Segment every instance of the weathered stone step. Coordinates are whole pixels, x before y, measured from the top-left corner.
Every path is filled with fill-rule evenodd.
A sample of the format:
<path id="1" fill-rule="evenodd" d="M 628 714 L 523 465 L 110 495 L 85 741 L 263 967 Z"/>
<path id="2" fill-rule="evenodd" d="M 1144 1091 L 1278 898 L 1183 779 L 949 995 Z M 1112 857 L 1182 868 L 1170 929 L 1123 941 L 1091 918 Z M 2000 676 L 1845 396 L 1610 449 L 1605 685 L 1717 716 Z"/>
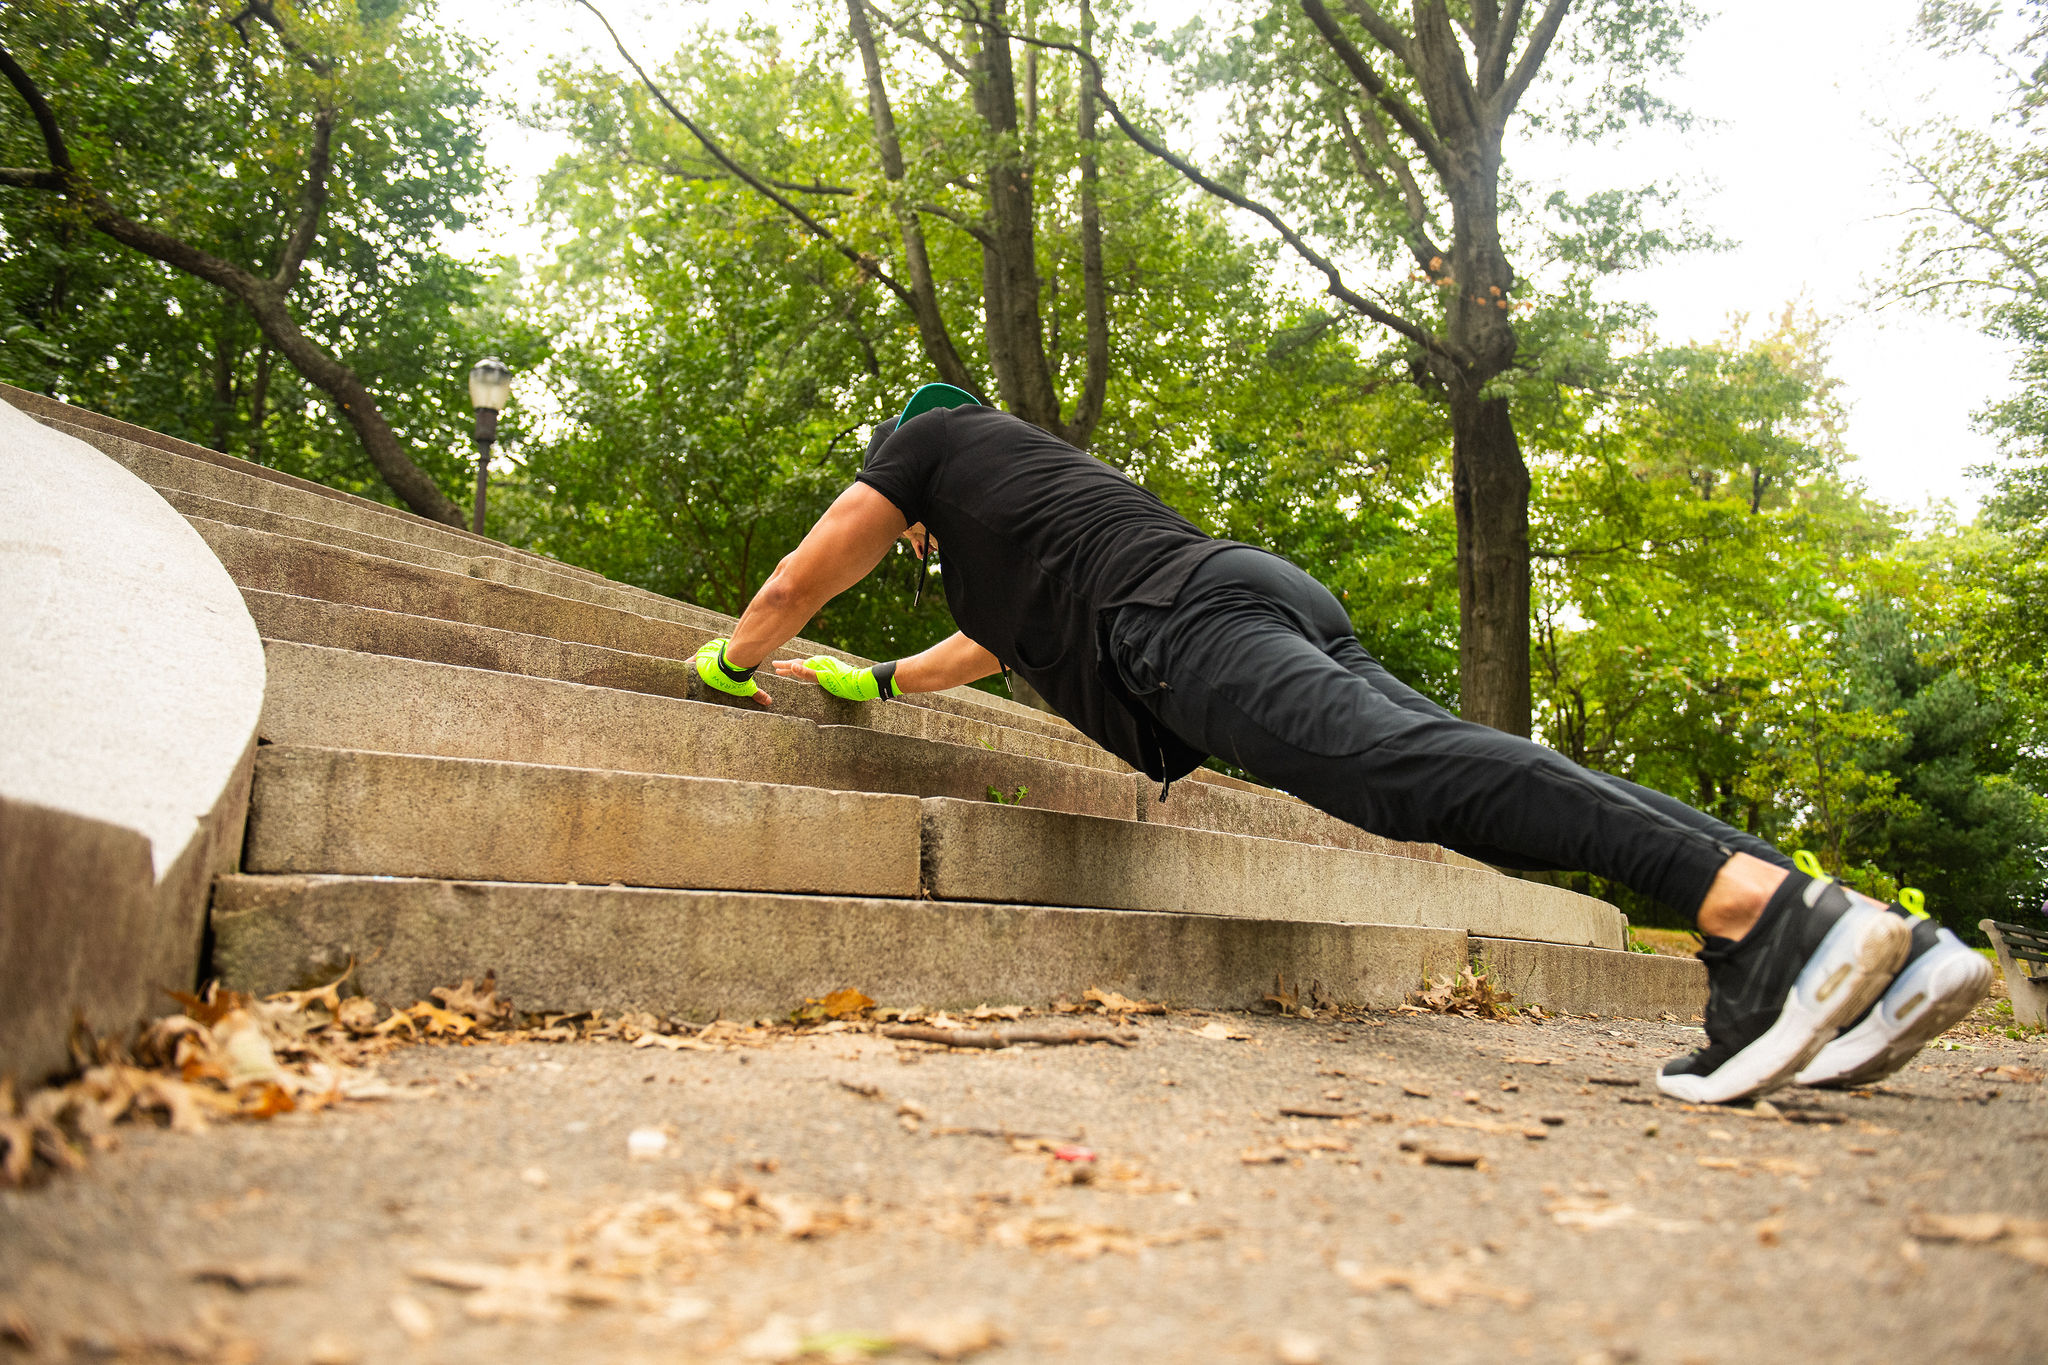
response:
<path id="1" fill-rule="evenodd" d="M 158 486 L 159 493 L 185 516 L 361 552 L 384 559 L 443 571 L 457 576 L 509 584 L 564 598 L 612 607 L 620 596 L 606 580 L 557 572 L 550 566 L 440 548 L 237 503 L 172 487 Z M 662 617 L 716 629 L 720 619 L 716 614 L 677 603 Z"/>
<path id="2" fill-rule="evenodd" d="M 688 661 L 563 641 L 547 637 L 246 588 L 244 597 L 265 639 L 332 647 L 710 702 L 747 714 L 759 713 L 758 705 L 706 692 Z M 778 680 L 765 684 L 775 702 L 772 713 L 832 725 L 842 724 L 958 744 L 972 744 L 1121 773 L 1130 771 L 1112 756 L 1090 744 L 1070 742 L 980 719 L 952 706 L 950 698 L 911 697 L 888 703 L 851 703 L 833 697 L 814 686 Z"/>
<path id="3" fill-rule="evenodd" d="M 685 625 L 711 636 L 730 632 L 734 618 L 406 513 L 167 438 L 156 438 L 206 459 L 47 416 L 45 423 L 88 439 L 148 481 L 190 517 L 358 551 L 383 559 L 437 569 L 463 577 L 508 584 L 645 617 Z M 1061 719 L 1001 697 L 964 687 L 943 694 L 991 720 L 1073 741 L 1079 736 Z M 870 662 L 829 646 L 793 640 L 788 658 L 824 652 L 857 663 Z M 97 416 L 65 408 L 66 417 Z"/>
<path id="4" fill-rule="evenodd" d="M 706 777 L 855 791 L 983 799 L 991 786 L 1008 793 L 1023 785 L 1028 805 L 1128 820 L 1135 817 L 1136 779 L 1129 774 L 971 744 L 958 744 L 640 693 L 315 646 L 272 641 L 265 649 L 269 677 L 259 735 L 273 743 Z M 1006 731 L 994 741 L 1022 746 L 1046 744 L 1033 735 Z"/>
<path id="5" fill-rule="evenodd" d="M 188 518 L 243 588 L 333 602 L 639 654 L 685 660 L 717 632 L 708 626 L 644 616 L 614 607 L 396 560 L 318 541 L 305 540 L 194 516 Z M 1064 722 L 967 687 L 906 699 L 913 704 L 1071 743 L 1081 736 Z M 779 657 L 798 658 L 823 651 L 849 660 L 856 657 L 803 640 L 793 640 Z"/>
<path id="6" fill-rule="evenodd" d="M 539 566 L 561 574 L 605 582 L 602 575 L 422 517 L 405 510 L 363 498 L 279 471 L 0 384 L 0 393 L 46 425 L 88 442 L 160 489 L 175 488 L 336 525 L 471 555 L 485 555 Z"/>
<path id="7" fill-rule="evenodd" d="M 159 489 L 206 497 L 223 504 L 291 517 L 314 525 L 435 550 L 465 560 L 464 576 L 497 581 L 533 581 L 544 591 L 723 634 L 731 629 L 734 618 L 607 578 L 592 571 L 432 521 L 407 512 L 2 384 L 0 394 L 46 424 L 85 439 Z M 1065 721 L 1010 699 L 962 687 L 943 694 L 991 720 L 1073 741 L 1079 737 Z M 871 662 L 828 646 L 801 640 L 791 642 L 791 657 L 824 652 L 857 663 Z M 321 528 L 299 538 L 320 540 L 328 534 Z"/>
<path id="8" fill-rule="evenodd" d="M 1624 946 L 1624 920 L 1613 906 L 1569 891 L 1472 868 L 1379 853 L 973 802 L 940 799 L 923 802 L 923 883 L 926 894 L 947 901 L 993 901 L 1266 918 L 1456 927 L 1473 934 L 1618 950 Z"/>
<path id="9" fill-rule="evenodd" d="M 778 1013 L 842 987 L 855 986 L 884 1004 L 961 1009 L 983 1003 L 1040 1004 L 1094 987 L 1178 1005 L 1231 1009 L 1252 1006 L 1281 980 L 1336 1003 L 1388 1007 L 1427 979 L 1452 974 L 1466 963 L 1468 936 L 1456 930 L 886 899 L 349 877 L 231 876 L 219 880 L 214 903 L 215 963 L 228 988 L 266 993 L 332 979 L 354 962 L 355 984 L 386 1004 L 406 1005 L 440 986 L 495 969 L 501 991 L 524 1010 L 646 1010 L 701 1018 Z"/>
<path id="10" fill-rule="evenodd" d="M 1684 1023 L 1703 1016 L 1708 993 L 1705 964 L 1695 959 L 1473 936 L 1469 943 L 1474 967 L 1485 972 L 1492 984 L 1521 1004 L 1535 1003 L 1555 1011 L 1616 1017 L 1651 1018 L 1670 1016 Z"/>
<path id="11" fill-rule="evenodd" d="M 459 880 L 610 883 L 681 888 L 926 896 L 942 899 L 1330 922 L 1407 924 L 1583 946 L 1621 947 L 1621 919 L 1611 906 L 1556 888 L 1415 859 L 974 801 L 911 798 L 748 782 L 272 744 L 258 755 L 244 868 L 255 873 L 381 874 Z"/>
<path id="12" fill-rule="evenodd" d="M 333 873 L 524 882 L 585 883 L 872 896 L 915 896 L 919 890 L 920 805 L 915 797 L 703 778 L 272 745 L 258 753 L 242 867 L 254 873 Z"/>

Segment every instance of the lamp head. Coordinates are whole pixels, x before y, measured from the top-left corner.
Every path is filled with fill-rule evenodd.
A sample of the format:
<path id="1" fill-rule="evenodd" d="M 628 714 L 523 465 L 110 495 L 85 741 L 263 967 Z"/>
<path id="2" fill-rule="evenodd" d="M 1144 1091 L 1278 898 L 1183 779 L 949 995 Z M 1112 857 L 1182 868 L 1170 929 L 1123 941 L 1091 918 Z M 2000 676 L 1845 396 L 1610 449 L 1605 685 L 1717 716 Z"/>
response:
<path id="1" fill-rule="evenodd" d="M 509 402 L 511 395 L 511 370 L 495 357 L 487 357 L 476 364 L 469 373 L 468 384 L 473 407 L 478 410 L 501 411 Z"/>

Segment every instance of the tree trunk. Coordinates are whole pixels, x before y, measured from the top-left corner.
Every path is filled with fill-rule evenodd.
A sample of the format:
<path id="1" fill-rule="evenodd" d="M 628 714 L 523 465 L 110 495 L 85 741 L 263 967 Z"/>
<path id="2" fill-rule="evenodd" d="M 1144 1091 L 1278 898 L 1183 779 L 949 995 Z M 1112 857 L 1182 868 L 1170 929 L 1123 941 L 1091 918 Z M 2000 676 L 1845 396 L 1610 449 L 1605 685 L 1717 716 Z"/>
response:
<path id="1" fill-rule="evenodd" d="M 252 278 L 247 292 L 229 285 L 246 306 L 273 347 L 304 378 L 328 395 L 338 405 L 382 479 L 415 513 L 460 529 L 468 527 L 462 510 L 409 457 L 369 391 L 352 369 L 326 352 L 297 326 L 278 290 Z"/>
<path id="2" fill-rule="evenodd" d="M 985 172 L 988 208 L 983 275 L 985 309 L 991 358 L 1002 399 L 1014 414 L 1052 433 L 1061 431 L 1061 413 L 1045 351 L 1040 309 L 1040 287 L 1035 248 L 1034 198 L 1030 172 L 1019 145 L 1016 81 L 1003 0 L 991 0 L 979 33 L 979 51 L 974 60 L 974 101 L 988 135 L 991 153 Z"/>
<path id="3" fill-rule="evenodd" d="M 939 307 L 921 221 L 904 194 L 905 164 L 885 80 L 864 0 L 847 0 L 849 25 L 862 61 L 877 154 L 890 187 L 892 207 L 903 245 L 913 315 L 925 353 L 944 382 L 978 393 L 979 387 L 951 339 Z"/>
<path id="4" fill-rule="evenodd" d="M 1064 439 L 1085 450 L 1103 411 L 1109 361 L 1108 323 L 1099 196 L 1099 168 L 1095 150 L 1097 137 L 1094 87 L 1085 68 L 1077 72 L 1078 92 L 1077 132 L 1080 144 L 1079 223 L 1083 270 L 1085 367 L 1083 386 L 1072 421 L 1063 428 Z M 1091 0 L 1080 0 L 1080 47 L 1092 55 L 1095 24 Z"/>
<path id="5" fill-rule="evenodd" d="M 228 334 L 230 320 L 223 316 L 214 334 L 214 371 L 212 427 L 210 448 L 228 454 L 228 433 L 234 405 L 234 357 Z"/>
<path id="6" fill-rule="evenodd" d="M 250 434 L 249 457 L 253 462 L 263 463 L 264 451 L 264 425 L 267 415 L 267 400 L 273 352 L 267 342 L 260 345 L 251 392 L 249 424 Z"/>
<path id="7" fill-rule="evenodd" d="M 1514 734 L 1529 735 L 1532 700 L 1529 655 L 1531 597 L 1527 506 L 1530 481 L 1505 398 L 1480 398 L 1477 387 L 1454 385 L 1449 399 L 1453 432 L 1453 491 L 1458 541 L 1457 554 L 1460 612 L 1460 708 L 1463 718 Z"/>

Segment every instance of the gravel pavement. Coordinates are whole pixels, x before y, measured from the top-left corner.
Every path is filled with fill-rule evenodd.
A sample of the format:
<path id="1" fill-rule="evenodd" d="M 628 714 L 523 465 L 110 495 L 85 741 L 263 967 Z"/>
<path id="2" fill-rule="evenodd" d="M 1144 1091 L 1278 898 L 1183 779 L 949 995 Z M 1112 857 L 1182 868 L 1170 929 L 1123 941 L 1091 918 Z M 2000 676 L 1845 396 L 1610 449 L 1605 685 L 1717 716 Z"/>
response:
<path id="1" fill-rule="evenodd" d="M 1587 1019 L 1511 1022 L 1397 1013 L 1341 1021 L 1181 1012 L 1132 1020 L 1134 1045 L 940 1052 L 862 1032 L 789 1035 L 703 1052 L 585 1041 L 405 1047 L 380 1061 L 379 1073 L 418 1095 L 185 1134 L 133 1126 L 83 1173 L 0 1194 L 0 1359 L 642 1362 L 926 1358 L 933 1352 L 981 1361 L 1698 1361 L 2048 1358 L 2044 1242 L 1929 1240 L 1927 1215 L 2048 1216 L 2048 1096 L 2038 1078 L 2048 1044 L 1966 1024 L 1874 1093 L 1777 1096 L 1777 1116 L 1653 1099 L 1654 1063 L 1700 1039 L 1695 1025 Z"/>

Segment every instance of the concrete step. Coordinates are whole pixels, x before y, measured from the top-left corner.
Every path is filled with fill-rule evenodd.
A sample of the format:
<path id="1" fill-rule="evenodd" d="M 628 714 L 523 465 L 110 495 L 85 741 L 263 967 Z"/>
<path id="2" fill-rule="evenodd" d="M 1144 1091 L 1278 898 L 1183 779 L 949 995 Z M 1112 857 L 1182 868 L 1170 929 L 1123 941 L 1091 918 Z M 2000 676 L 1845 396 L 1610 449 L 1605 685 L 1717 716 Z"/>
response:
<path id="1" fill-rule="evenodd" d="M 425 518 L 399 508 L 360 497 L 263 466 L 0 384 L 0 395 L 50 427 L 87 441 L 159 488 L 176 488 L 336 525 L 474 555 L 487 555 L 531 564 L 604 583 L 602 575 Z"/>
<path id="2" fill-rule="evenodd" d="M 157 438 L 188 453 L 179 453 L 91 427 L 45 417 L 46 424 L 90 440 L 149 482 L 190 517 L 363 552 L 381 559 L 438 569 L 459 576 L 524 587 L 555 596 L 692 627 L 708 637 L 730 632 L 734 618 L 452 528 L 167 438 Z M 990 693 L 961 687 L 943 695 L 994 721 L 1073 741 L 1079 737 L 1063 720 Z M 857 663 L 871 662 L 836 648 L 801 639 L 792 642 L 786 658 L 826 653 Z M 96 416 L 65 409 L 73 417 Z"/>
<path id="3" fill-rule="evenodd" d="M 977 801 L 909 798 L 747 782 L 272 744 L 258 754 L 244 869 L 256 873 L 379 874 L 461 880 L 610 883 L 681 888 L 916 895 L 939 899 L 1349 923 L 1407 924 L 1584 946 L 1620 948 L 1623 922 L 1613 907 L 1559 889 L 1421 860 Z"/>
<path id="4" fill-rule="evenodd" d="M 1491 866 L 1436 845 L 1399 841 L 1375 835 L 1328 815 L 1294 797 L 1200 769 L 1187 780 L 1173 784 L 1166 802 L 1157 800 L 1157 786 L 1140 782 L 1139 818 L 1148 823 L 1209 830 L 1445 863 L 1491 873 Z"/>
<path id="5" fill-rule="evenodd" d="M 1624 919 L 1614 907 L 1586 896 L 1473 868 L 1398 856 L 1170 826 L 1081 817 L 1056 811 L 941 799 L 923 802 L 923 885 L 927 895 L 947 901 L 995 901 L 1263 918 L 1455 927 L 1474 934 L 1618 950 L 1625 945 Z"/>
<path id="6" fill-rule="evenodd" d="M 1485 970 L 1491 982 L 1523 1004 L 1536 1003 L 1554 1011 L 1628 1018 L 1657 1018 L 1668 1015 L 1684 1023 L 1703 1017 L 1708 991 L 1705 965 L 1695 959 L 1474 936 L 1469 943 L 1474 967 Z"/>
<path id="7" fill-rule="evenodd" d="M 718 631 L 710 626 L 645 616 L 615 607 L 469 576 L 324 543 L 190 515 L 189 519 L 243 588 L 314 599 L 656 657 L 685 660 Z M 913 704 L 1073 744 L 1086 742 L 1067 723 L 967 687 L 905 700 Z M 800 639 L 791 641 L 777 657 L 800 658 L 823 651 L 849 660 L 856 657 Z M 757 708 L 700 687 L 704 699 Z"/>
<path id="8" fill-rule="evenodd" d="M 707 702 L 752 715 L 762 711 L 758 705 L 704 689 L 690 662 L 451 621 L 245 588 L 244 596 L 264 638 L 444 663 Z M 885 704 L 845 702 L 809 685 L 778 682 L 767 686 L 775 701 L 773 714 L 1016 753 L 1126 774 L 1130 770 L 1112 756 L 1087 742 L 1073 743 L 981 719 L 947 697 L 912 697 Z"/>
<path id="9" fill-rule="evenodd" d="M 703 778 L 273 745 L 258 753 L 242 868 L 255 873 L 342 873 L 517 882 L 550 882 L 908 897 L 918 895 L 920 811 L 915 797 Z"/>
<path id="10" fill-rule="evenodd" d="M 1025 804 L 1126 820 L 1135 818 L 1136 778 L 1124 773 L 972 744 L 959 744 L 634 692 L 301 644 L 273 642 L 265 646 L 269 677 L 259 734 L 266 742 L 776 783 L 854 792 L 872 791 L 981 800 L 992 786 L 1006 793 L 1026 787 Z M 994 741 L 1021 746 L 1045 744 L 1035 736 L 1012 731 L 997 734 Z"/>
<path id="11" fill-rule="evenodd" d="M 333 979 L 354 962 L 356 984 L 374 1000 L 402 1006 L 438 987 L 495 969 L 501 991 L 524 1010 L 646 1010 L 700 1018 L 774 1015 L 850 985 L 889 1005 L 966 1008 L 983 1003 L 1041 1004 L 1095 987 L 1171 1004 L 1221 1009 L 1252 1006 L 1282 979 L 1336 1003 L 1388 1008 L 1425 980 L 1456 972 L 1467 961 L 1468 937 L 1455 930 L 885 899 L 325 876 L 229 876 L 218 882 L 214 904 L 215 962 L 225 986 L 265 993 Z"/>
<path id="12" fill-rule="evenodd" d="M 603 605 L 615 605 L 619 596 L 604 579 L 562 573 L 549 566 L 434 547 L 228 501 L 172 487 L 158 487 L 158 492 L 185 516 L 362 552 L 388 560 L 437 569 L 459 576 L 519 586 L 556 596 Z M 661 617 L 718 630 L 721 618 L 714 613 L 677 603 Z"/>
<path id="13" fill-rule="evenodd" d="M 209 520 L 256 522 L 254 516 L 226 513 L 227 506 L 280 515 L 326 528 L 438 551 L 466 561 L 463 575 L 493 581 L 534 581 L 544 591 L 723 634 L 731 629 L 734 618 L 609 579 L 591 571 L 422 518 L 410 513 L 2 384 L 0 395 L 48 425 L 87 440 L 167 494 L 177 492 L 223 504 Z M 994 721 L 1072 741 L 1079 737 L 1065 721 L 1010 699 L 962 687 L 944 694 Z M 870 661 L 816 642 L 796 640 L 789 658 L 824 652 L 862 665 Z M 320 540 L 328 533 L 322 528 L 295 538 Z M 552 581 L 561 578 L 576 580 L 580 587 Z"/>

